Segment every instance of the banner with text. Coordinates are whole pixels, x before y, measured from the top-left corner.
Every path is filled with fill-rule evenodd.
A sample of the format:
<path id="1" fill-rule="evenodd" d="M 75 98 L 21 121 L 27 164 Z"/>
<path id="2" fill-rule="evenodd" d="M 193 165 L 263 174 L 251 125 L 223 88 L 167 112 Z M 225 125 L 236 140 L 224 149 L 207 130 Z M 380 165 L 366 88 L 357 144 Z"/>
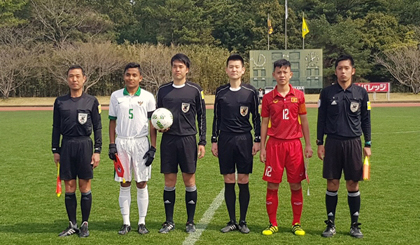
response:
<path id="1" fill-rule="evenodd" d="M 379 92 L 390 92 L 390 83 L 384 82 L 382 83 L 354 83 L 358 86 L 360 86 L 366 89 L 368 93 Z"/>

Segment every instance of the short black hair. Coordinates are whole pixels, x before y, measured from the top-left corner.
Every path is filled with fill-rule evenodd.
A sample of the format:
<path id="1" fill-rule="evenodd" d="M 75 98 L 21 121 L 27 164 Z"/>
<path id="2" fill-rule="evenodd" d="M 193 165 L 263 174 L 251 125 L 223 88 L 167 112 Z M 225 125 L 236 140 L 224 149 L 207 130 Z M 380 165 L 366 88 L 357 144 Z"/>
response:
<path id="1" fill-rule="evenodd" d="M 341 55 L 336 59 L 335 64 L 335 68 L 337 68 L 339 62 L 347 60 L 351 61 L 350 62 L 352 67 L 354 67 L 354 61 L 352 56 L 350 55 L 344 54 L 342 55 Z"/>
<path id="2" fill-rule="evenodd" d="M 291 64 L 288 60 L 284 59 L 280 59 L 276 61 L 275 61 L 273 65 L 273 72 L 277 66 L 278 67 L 280 68 L 284 66 L 285 67 L 290 67 L 291 69 Z"/>
<path id="3" fill-rule="evenodd" d="M 140 74 L 141 74 L 141 68 L 140 64 L 133 62 L 131 62 L 127 64 L 124 69 L 124 75 L 128 69 L 132 68 L 136 68 L 138 69 Z"/>
<path id="4" fill-rule="evenodd" d="M 171 66 L 172 66 L 174 61 L 179 61 L 185 64 L 188 69 L 190 68 L 190 60 L 186 55 L 181 53 L 178 53 L 174 55 L 171 59 Z"/>
<path id="5" fill-rule="evenodd" d="M 242 66 L 244 66 L 244 61 L 242 57 L 243 56 L 241 56 L 238 54 L 231 54 L 228 58 L 226 62 L 226 66 L 228 66 L 229 61 L 237 61 L 237 60 L 241 61 Z"/>
<path id="6" fill-rule="evenodd" d="M 71 70 L 80 69 L 82 72 L 83 76 L 86 76 L 85 73 L 84 69 L 79 65 L 75 64 L 77 65 L 73 65 L 68 68 L 67 73 L 67 77 L 69 73 Z"/>

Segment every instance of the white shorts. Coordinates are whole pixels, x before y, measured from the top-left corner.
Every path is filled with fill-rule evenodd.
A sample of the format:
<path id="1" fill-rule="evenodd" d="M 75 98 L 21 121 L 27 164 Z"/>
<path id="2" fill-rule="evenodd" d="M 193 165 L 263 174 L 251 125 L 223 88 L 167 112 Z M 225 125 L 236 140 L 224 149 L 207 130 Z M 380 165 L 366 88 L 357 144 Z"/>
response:
<path id="1" fill-rule="evenodd" d="M 136 182 L 140 182 L 147 181 L 151 178 L 151 165 L 147 167 L 144 165 L 147 159 L 143 159 L 145 153 L 149 150 L 150 146 L 149 142 L 147 137 L 131 138 L 123 138 L 117 137 L 116 139 L 117 153 L 124 169 L 124 177 L 125 181 L 132 182 L 132 173 Z M 115 181 L 119 182 L 123 182 L 123 178 L 119 177 L 115 173 Z"/>

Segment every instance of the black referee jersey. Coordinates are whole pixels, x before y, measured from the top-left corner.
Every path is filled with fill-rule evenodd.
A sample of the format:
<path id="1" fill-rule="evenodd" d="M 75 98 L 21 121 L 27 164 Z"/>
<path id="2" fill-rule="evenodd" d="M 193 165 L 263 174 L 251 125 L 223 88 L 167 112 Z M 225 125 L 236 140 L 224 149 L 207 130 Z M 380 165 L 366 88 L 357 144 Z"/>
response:
<path id="1" fill-rule="evenodd" d="M 252 85 L 246 84 L 241 84 L 240 89 L 236 91 L 232 91 L 230 88 L 230 83 L 217 88 L 215 98 L 212 137 L 212 142 L 216 142 L 220 132 L 235 133 L 246 133 L 251 131 L 252 127 L 249 118 L 252 113 L 252 123 L 254 127 L 255 137 L 255 142 L 260 142 L 260 128 L 261 122 L 260 115 L 258 111 L 258 93 Z"/>
<path id="2" fill-rule="evenodd" d="M 71 137 L 90 136 L 94 131 L 94 148 L 96 153 L 100 153 L 102 144 L 102 140 L 101 129 L 102 129 L 99 102 L 95 97 L 84 93 L 80 97 L 72 98 L 69 94 L 56 98 L 54 105 L 53 116 L 52 149 L 53 153 L 60 153 L 59 149 L 60 134 L 64 137 Z"/>
<path id="3" fill-rule="evenodd" d="M 204 95 L 201 87 L 197 84 L 187 81 L 186 82 L 183 87 L 177 88 L 173 86 L 173 82 L 167 83 L 159 87 L 157 94 L 157 108 L 163 107 L 168 109 L 172 112 L 174 121 L 170 129 L 166 133 L 171 135 L 182 136 L 197 135 L 196 122 L 196 117 L 197 117 L 199 136 L 199 145 L 206 145 L 206 113 Z"/>
<path id="4" fill-rule="evenodd" d="M 352 84 L 345 90 L 337 83 L 322 90 L 320 95 L 318 112 L 317 135 L 318 144 L 322 144 L 324 134 L 338 138 L 353 138 L 360 137 L 363 132 L 365 142 L 371 141 L 371 131 L 370 108 L 370 104 L 367 91 L 362 87 Z"/>

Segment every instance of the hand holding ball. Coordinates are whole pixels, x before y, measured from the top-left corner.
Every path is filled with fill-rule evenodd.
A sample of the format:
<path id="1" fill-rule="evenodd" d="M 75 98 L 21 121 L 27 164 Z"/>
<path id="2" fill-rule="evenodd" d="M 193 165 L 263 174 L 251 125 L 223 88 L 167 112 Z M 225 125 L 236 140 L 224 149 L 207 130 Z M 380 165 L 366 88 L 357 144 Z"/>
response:
<path id="1" fill-rule="evenodd" d="M 173 116 L 171 112 L 168 109 L 164 108 L 157 108 L 153 113 L 151 117 L 151 122 L 154 127 L 159 130 L 167 130 L 172 125 L 173 121 Z"/>

